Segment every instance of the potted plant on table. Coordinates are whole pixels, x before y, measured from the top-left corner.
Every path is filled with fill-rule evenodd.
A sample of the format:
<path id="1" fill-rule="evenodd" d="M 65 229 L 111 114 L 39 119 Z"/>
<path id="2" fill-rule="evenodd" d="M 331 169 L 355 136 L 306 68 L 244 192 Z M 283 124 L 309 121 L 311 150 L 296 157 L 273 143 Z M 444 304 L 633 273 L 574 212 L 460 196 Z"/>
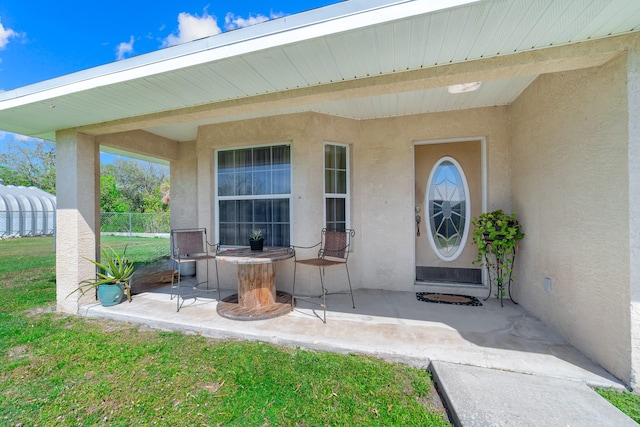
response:
<path id="1" fill-rule="evenodd" d="M 473 243 L 477 245 L 478 249 L 477 259 L 473 263 L 484 265 L 487 269 L 489 284 L 489 294 L 485 300 L 491 295 L 491 288 L 494 283 L 497 289 L 496 297 L 500 298 L 502 306 L 504 295 L 508 292 L 511 300 L 510 286 L 513 279 L 513 269 L 518 243 L 524 236 L 521 225 L 516 218 L 517 213 L 506 214 L 501 209 L 496 211 L 484 213 L 472 219 L 472 224 L 474 228 Z"/>
<path id="2" fill-rule="evenodd" d="M 103 262 L 87 259 L 97 267 L 96 277 L 92 279 L 84 280 L 70 295 L 79 290 L 81 296 L 94 289 L 97 290 L 97 295 L 100 302 L 103 306 L 110 306 L 118 304 L 124 299 L 125 294 L 128 301 L 131 302 L 131 281 L 135 269 L 134 264 L 125 258 L 126 247 L 122 255 L 112 248 L 103 248 L 101 257 L 107 261 Z"/>
<path id="3" fill-rule="evenodd" d="M 250 235 L 249 243 L 252 251 L 261 251 L 263 250 L 264 242 L 264 238 L 261 230 L 254 230 Z"/>

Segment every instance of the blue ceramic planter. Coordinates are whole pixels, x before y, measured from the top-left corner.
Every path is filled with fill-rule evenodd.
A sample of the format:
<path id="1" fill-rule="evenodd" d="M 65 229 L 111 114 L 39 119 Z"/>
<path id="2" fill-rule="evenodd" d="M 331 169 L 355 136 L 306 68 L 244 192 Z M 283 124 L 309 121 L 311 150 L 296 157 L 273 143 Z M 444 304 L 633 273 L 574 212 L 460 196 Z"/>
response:
<path id="1" fill-rule="evenodd" d="M 105 307 L 116 305 L 120 303 L 124 300 L 125 296 L 125 287 L 123 284 L 109 285 L 102 284 L 98 286 L 98 298 L 102 306 L 107 306 Z"/>

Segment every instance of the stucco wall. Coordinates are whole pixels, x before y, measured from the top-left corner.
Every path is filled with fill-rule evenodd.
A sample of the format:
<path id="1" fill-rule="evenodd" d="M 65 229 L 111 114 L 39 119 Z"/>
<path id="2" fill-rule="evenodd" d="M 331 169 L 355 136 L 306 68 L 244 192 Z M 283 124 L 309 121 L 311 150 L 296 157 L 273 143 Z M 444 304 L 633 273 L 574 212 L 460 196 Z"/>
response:
<path id="1" fill-rule="evenodd" d="M 541 76 L 511 105 L 513 171 L 513 203 L 526 232 L 517 261 L 517 273 L 519 299 L 527 310 L 554 327 L 576 346 L 619 378 L 629 379 L 630 354 L 629 283 L 628 143 L 626 83 L 626 61 L 623 55 L 602 67 Z M 552 279 L 552 292 L 545 291 L 544 277 Z"/>
<path id="2" fill-rule="evenodd" d="M 197 168 L 198 215 L 192 218 L 211 230 L 215 230 L 214 205 L 214 154 L 216 149 L 288 142 L 292 147 L 293 213 L 292 244 L 309 245 L 319 241 L 319 231 L 323 225 L 323 141 L 351 144 L 351 226 L 357 231 L 349 263 L 353 287 L 409 291 L 413 290 L 415 276 L 414 167 L 414 142 L 418 141 L 463 138 L 486 136 L 489 191 L 489 207 L 509 210 L 511 206 L 508 125 L 507 111 L 505 107 L 494 108 L 402 117 L 393 119 L 358 121 L 310 113 L 207 126 L 200 129 L 196 148 Z M 310 292 L 317 283 L 317 275 L 313 273 L 298 275 L 300 289 Z M 292 267 L 282 262 L 278 268 L 278 281 L 291 284 Z M 235 279 L 233 267 L 223 266 L 221 273 L 224 286 L 232 287 Z M 338 287 L 346 285 L 343 271 L 327 270 L 328 282 L 337 281 Z"/>
<path id="3" fill-rule="evenodd" d="M 180 143 L 145 131 L 137 130 L 115 133 L 97 136 L 95 141 L 102 146 L 117 150 L 122 150 L 126 152 L 130 155 L 138 155 L 144 158 L 158 159 L 168 161 L 176 160 L 178 156 L 179 144 Z"/>
<path id="4" fill-rule="evenodd" d="M 197 217 L 197 169 L 194 167 L 197 163 L 196 158 L 195 141 L 190 142 L 183 142 L 178 144 L 177 159 L 170 163 L 171 209 L 170 218 L 171 224 L 171 228 L 189 228 L 198 226 Z"/>
<path id="5" fill-rule="evenodd" d="M 291 244 L 306 246 L 318 243 L 323 222 L 323 160 L 324 150 L 323 143 L 327 141 L 348 144 L 353 144 L 357 141 L 359 122 L 316 114 L 298 114 L 294 115 L 251 120 L 241 123 L 228 123 L 207 126 L 200 129 L 197 144 L 198 194 L 200 210 L 200 224 L 214 230 L 215 184 L 214 156 L 217 149 L 247 147 L 290 142 L 292 150 L 292 200 L 293 222 Z M 278 289 L 288 290 L 292 282 L 293 262 L 286 261 L 277 264 Z M 308 271 L 298 275 L 298 285 L 303 293 L 311 293 L 312 287 L 318 287 L 317 274 L 314 270 L 312 275 Z M 351 226 L 357 229 L 358 234 L 354 243 L 354 254 L 358 254 L 361 243 L 359 205 L 355 199 L 352 203 Z M 236 284 L 236 267 L 221 265 L 220 276 L 224 287 L 231 288 Z M 357 271 L 359 259 L 354 255 L 350 260 L 350 270 Z M 344 280 L 344 271 L 340 271 L 343 277 L 335 276 L 336 280 L 346 288 L 347 284 Z M 336 272 L 329 268 L 326 273 L 329 281 L 333 281 Z M 352 183 L 352 193 L 357 194 L 359 183 Z M 358 279 L 352 281 L 355 288 Z M 281 283 L 288 284 L 281 288 Z"/>
<path id="6" fill-rule="evenodd" d="M 408 291 L 413 289 L 415 277 L 415 219 L 414 142 L 441 140 L 453 140 L 485 136 L 487 141 L 488 197 L 490 207 L 510 209 L 510 177 L 508 129 L 508 119 L 505 107 L 489 108 L 365 121 L 362 126 L 361 142 L 354 151 L 358 181 L 362 183 L 361 194 L 363 207 L 362 226 L 367 240 L 361 252 L 366 266 L 361 272 L 363 286 L 377 288 Z"/>
<path id="7" fill-rule="evenodd" d="M 629 255 L 630 267 L 631 311 L 631 334 L 632 360 L 631 385 L 636 392 L 640 392 L 640 136 L 640 120 L 629 120 L 629 171 L 630 221 L 629 225 L 630 231 L 630 251 Z M 629 51 L 628 62 L 628 92 L 629 118 L 635 118 L 640 117 L 640 47 L 637 42 Z"/>

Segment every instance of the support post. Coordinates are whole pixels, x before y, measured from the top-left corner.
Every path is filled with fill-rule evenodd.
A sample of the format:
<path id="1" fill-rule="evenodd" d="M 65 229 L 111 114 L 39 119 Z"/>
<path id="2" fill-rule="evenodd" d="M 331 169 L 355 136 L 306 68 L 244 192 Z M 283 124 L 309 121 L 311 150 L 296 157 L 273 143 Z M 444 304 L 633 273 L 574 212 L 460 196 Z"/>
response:
<path id="1" fill-rule="evenodd" d="M 57 133 L 56 152 L 56 168 L 58 172 L 56 180 L 57 205 L 56 216 L 56 290 L 58 311 L 69 313 L 76 313 L 81 302 L 95 301 L 95 296 L 87 294 L 82 299 L 75 295 L 70 295 L 80 282 L 95 275 L 95 267 L 83 258 L 95 259 L 99 242 L 99 200 L 97 196 L 99 192 L 99 147 L 92 137 L 72 131 L 61 131 Z"/>

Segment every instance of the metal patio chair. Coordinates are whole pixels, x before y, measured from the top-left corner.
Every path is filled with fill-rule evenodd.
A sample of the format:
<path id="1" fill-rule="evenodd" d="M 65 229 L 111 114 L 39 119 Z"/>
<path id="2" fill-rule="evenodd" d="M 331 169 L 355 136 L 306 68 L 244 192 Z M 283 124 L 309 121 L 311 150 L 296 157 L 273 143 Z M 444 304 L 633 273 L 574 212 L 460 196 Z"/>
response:
<path id="1" fill-rule="evenodd" d="M 207 239 L 207 233 L 205 228 L 191 228 L 189 229 L 172 229 L 170 235 L 171 257 L 173 264 L 174 270 L 177 270 L 177 283 L 175 280 L 175 273 L 172 274 L 171 291 L 171 300 L 176 296 L 177 304 L 177 311 L 179 311 L 181 306 L 180 301 L 181 296 L 184 303 L 184 298 L 181 293 L 182 282 L 181 265 L 188 263 L 195 263 L 199 261 L 206 261 L 207 271 L 206 277 L 206 282 L 199 282 L 194 285 L 191 285 L 192 289 L 198 289 L 199 286 L 206 283 L 206 290 L 201 291 L 212 291 L 217 290 L 218 296 L 218 300 L 220 300 L 220 291 L 218 271 L 216 256 L 219 248 L 219 244 L 210 244 Z M 214 259 L 216 271 L 216 289 L 209 289 L 209 261 Z M 211 248 L 214 252 L 209 252 Z"/>
<path id="2" fill-rule="evenodd" d="M 355 235 L 355 230 L 351 229 L 347 229 L 343 231 L 328 231 L 325 227 L 321 232 L 321 238 L 320 242 L 312 246 L 291 246 L 294 250 L 294 274 L 291 303 L 293 311 L 296 298 L 316 304 L 309 299 L 316 298 L 322 298 L 322 302 L 317 304 L 323 308 L 323 322 L 326 323 L 326 295 L 330 294 L 325 287 L 324 278 L 324 272 L 325 268 L 341 265 L 345 266 L 349 289 L 348 294 L 351 296 L 353 309 L 355 305 L 352 288 L 347 264 L 349 253 L 351 249 L 351 240 Z M 296 273 L 298 264 L 311 266 L 319 268 L 321 289 L 322 293 L 316 297 L 297 297 L 295 293 Z M 316 258 L 298 258 L 297 249 L 308 250 L 319 247 Z"/>

